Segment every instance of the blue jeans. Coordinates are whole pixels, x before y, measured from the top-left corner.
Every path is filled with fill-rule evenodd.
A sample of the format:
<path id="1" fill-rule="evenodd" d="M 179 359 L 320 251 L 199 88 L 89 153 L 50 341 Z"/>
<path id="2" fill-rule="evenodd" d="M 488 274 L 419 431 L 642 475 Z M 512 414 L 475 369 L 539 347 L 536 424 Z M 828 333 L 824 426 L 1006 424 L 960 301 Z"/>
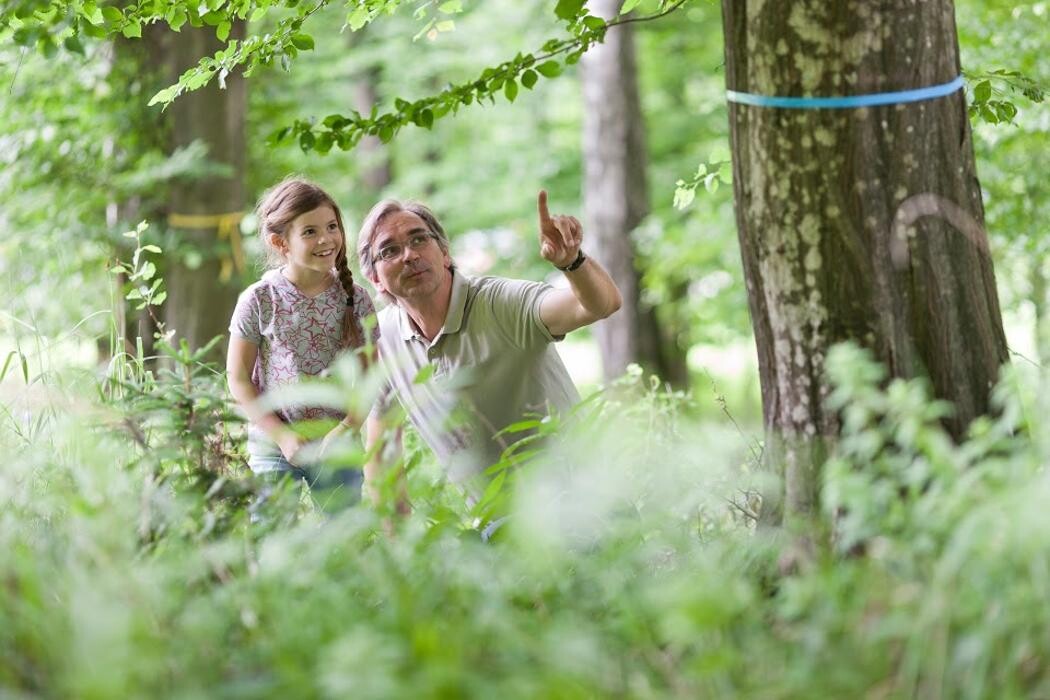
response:
<path id="1" fill-rule="evenodd" d="M 262 456 L 250 455 L 248 461 L 249 466 L 254 473 L 274 481 L 287 477 L 296 479 L 310 486 L 311 492 L 322 508 L 327 510 L 347 507 L 359 502 L 363 480 L 363 473 L 360 469 L 344 468 L 335 468 L 325 465 L 293 465 L 282 456 Z"/>

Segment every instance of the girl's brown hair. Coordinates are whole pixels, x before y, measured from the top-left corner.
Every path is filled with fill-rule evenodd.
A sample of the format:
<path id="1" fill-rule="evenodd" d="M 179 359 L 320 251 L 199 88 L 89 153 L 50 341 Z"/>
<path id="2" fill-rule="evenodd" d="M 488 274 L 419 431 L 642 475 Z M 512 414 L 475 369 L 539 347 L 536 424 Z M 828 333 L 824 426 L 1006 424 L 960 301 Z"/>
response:
<path id="1" fill-rule="evenodd" d="M 363 327 L 353 312 L 355 291 L 353 276 L 348 266 L 346 235 L 340 208 L 326 192 L 314 183 L 299 177 L 289 177 L 264 194 L 257 208 L 260 238 L 267 253 L 267 262 L 270 267 L 277 267 L 284 261 L 281 252 L 272 242 L 273 235 L 287 240 L 291 223 L 299 216 L 322 206 L 328 206 L 333 210 L 341 235 L 341 248 L 335 262 L 335 269 L 347 299 L 347 309 L 343 320 L 342 347 L 353 349 L 365 346 Z"/>

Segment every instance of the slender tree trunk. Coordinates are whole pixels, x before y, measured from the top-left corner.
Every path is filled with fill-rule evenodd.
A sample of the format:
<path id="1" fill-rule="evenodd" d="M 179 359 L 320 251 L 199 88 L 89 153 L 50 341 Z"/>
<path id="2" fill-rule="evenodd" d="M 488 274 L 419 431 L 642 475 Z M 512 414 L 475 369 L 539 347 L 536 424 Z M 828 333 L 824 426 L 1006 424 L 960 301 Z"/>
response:
<path id="1" fill-rule="evenodd" d="M 193 179 L 180 181 L 172 189 L 170 217 L 178 234 L 181 248 L 199 252 L 199 264 L 192 264 L 184 254 L 173 257 L 167 275 L 168 298 L 165 321 L 169 330 L 175 329 L 176 339 L 185 338 L 192 347 L 202 347 L 215 336 L 225 334 L 238 291 L 230 274 L 231 264 L 230 226 L 207 222 L 210 218 L 242 211 L 245 205 L 244 184 L 246 86 L 240 72 L 226 77 L 226 90 L 214 81 L 206 87 L 180 96 L 169 109 L 172 114 L 174 148 L 186 147 L 197 140 L 207 145 L 209 164 L 221 166 Z M 171 38 L 176 75 L 195 64 L 201 56 L 212 54 L 221 47 L 212 28 L 184 28 Z M 244 38 L 244 22 L 236 22 L 230 38 Z M 218 359 L 225 348 L 218 347 L 211 358 Z M 179 224 L 176 215 L 190 221 L 197 223 Z M 228 240 L 218 239 L 224 228 Z"/>
<path id="2" fill-rule="evenodd" d="M 1034 256 L 1031 261 L 1031 295 L 1035 319 L 1033 331 L 1038 360 L 1041 365 L 1045 367 L 1050 366 L 1050 334 L 1047 327 L 1048 283 L 1044 259 L 1040 256 Z"/>
<path id="3" fill-rule="evenodd" d="M 595 329 L 601 352 L 605 379 L 620 376 L 629 363 L 637 362 L 647 366 L 674 383 L 685 384 L 687 377 L 683 351 L 661 329 L 653 308 L 642 303 L 639 274 L 630 235 L 649 212 L 645 131 L 638 90 L 633 30 L 629 24 L 610 29 L 604 42 L 591 48 L 581 59 L 581 74 L 584 103 L 583 145 L 584 151 L 584 216 L 592 253 L 609 271 L 624 298 L 623 308 L 612 317 L 596 324 Z M 590 0 L 591 13 L 606 18 L 614 17 L 622 3 L 618 0 Z"/>
<path id="4" fill-rule="evenodd" d="M 393 179 L 393 167 L 389 149 L 377 136 L 364 136 L 355 149 L 360 166 L 361 180 L 370 193 L 372 198 L 378 198 Z M 381 66 L 377 63 L 365 66 L 351 78 L 351 91 L 353 106 L 359 113 L 367 115 L 379 101 L 378 86 L 381 76 Z M 347 47 L 352 52 L 369 38 L 366 28 L 355 32 L 348 32 Z"/>
<path id="5" fill-rule="evenodd" d="M 825 445 L 839 430 L 838 416 L 824 408 L 829 388 L 824 371 L 825 354 L 832 344 L 849 339 L 870 348 L 895 378 L 927 374 L 938 397 L 951 401 L 956 409 L 946 426 L 960 439 L 972 419 L 989 411 L 990 390 L 1007 355 L 994 276 L 983 225 L 983 210 L 963 92 L 912 104 L 856 109 L 789 110 L 731 104 L 729 108 L 738 230 L 759 361 L 768 456 L 785 475 L 785 515 L 808 515 L 817 503 L 818 468 Z M 781 96 L 832 96 L 897 91 L 946 83 L 960 74 L 953 4 L 948 0 L 895 0 L 879 3 L 723 1 L 727 87 L 735 91 Z"/>

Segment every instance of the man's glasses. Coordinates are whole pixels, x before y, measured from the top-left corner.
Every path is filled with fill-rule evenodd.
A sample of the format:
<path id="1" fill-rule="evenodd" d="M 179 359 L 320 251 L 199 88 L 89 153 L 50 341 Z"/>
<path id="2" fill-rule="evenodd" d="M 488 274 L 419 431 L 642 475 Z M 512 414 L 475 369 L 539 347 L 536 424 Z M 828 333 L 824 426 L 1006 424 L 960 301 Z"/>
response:
<path id="1" fill-rule="evenodd" d="M 376 252 L 376 256 L 380 261 L 388 262 L 401 257 L 406 247 L 415 250 L 419 250 L 426 246 L 431 239 L 434 238 L 434 234 L 419 232 L 409 236 L 404 244 L 398 243 L 390 243 L 380 248 Z"/>

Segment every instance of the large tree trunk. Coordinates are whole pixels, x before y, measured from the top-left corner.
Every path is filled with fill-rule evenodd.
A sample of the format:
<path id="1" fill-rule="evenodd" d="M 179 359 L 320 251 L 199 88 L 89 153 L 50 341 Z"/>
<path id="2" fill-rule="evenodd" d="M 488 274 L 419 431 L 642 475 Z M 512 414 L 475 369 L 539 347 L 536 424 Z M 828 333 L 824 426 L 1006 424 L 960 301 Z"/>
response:
<path id="1" fill-rule="evenodd" d="M 584 101 L 583 145 L 584 153 L 584 217 L 592 254 L 607 268 L 620 290 L 624 301 L 621 311 L 596 325 L 595 331 L 601 351 L 605 379 L 620 376 L 630 362 L 642 363 L 674 383 L 685 384 L 687 377 L 684 354 L 674 341 L 662 332 L 653 308 L 641 302 L 640 280 L 630 234 L 649 212 L 645 131 L 638 91 L 633 31 L 630 25 L 622 25 L 609 30 L 603 43 L 592 47 L 581 59 L 581 76 Z M 604 18 L 614 17 L 622 3 L 618 0 L 590 0 L 590 12 Z"/>
<path id="2" fill-rule="evenodd" d="M 838 417 L 823 406 L 830 389 L 824 374 L 824 357 L 830 345 L 849 339 L 870 348 L 896 378 L 927 374 L 938 397 L 952 401 L 956 410 L 946 425 L 960 439 L 972 419 L 989 411 L 990 390 L 1007 355 L 994 276 L 983 226 L 983 211 L 964 96 L 961 91 L 939 99 L 875 108 L 796 110 L 729 104 L 737 223 L 759 361 L 768 456 L 785 475 L 785 515 L 807 515 L 817 503 L 818 466 L 827 440 L 839 431 Z M 946 83 L 960 74 L 953 4 L 949 0 L 895 1 L 877 3 L 723 1 L 727 87 L 735 91 L 782 96 L 833 96 L 897 91 Z"/>
<path id="3" fill-rule="evenodd" d="M 166 323 L 169 330 L 174 329 L 176 339 L 185 338 L 193 348 L 203 346 L 216 336 L 225 334 L 237 294 L 236 275 L 231 275 L 233 249 L 237 234 L 232 228 L 233 216 L 220 223 L 217 216 L 241 212 L 245 205 L 244 184 L 246 86 L 242 75 L 237 71 L 226 78 L 226 90 L 213 81 L 205 88 L 182 95 L 172 104 L 173 148 L 186 147 L 198 139 L 208 147 L 208 163 L 221 165 L 221 171 L 177 182 L 173 188 L 169 218 L 182 246 L 200 252 L 199 265 L 189 265 L 184 255 L 173 257 L 167 275 L 168 300 L 166 306 Z M 221 47 L 212 28 L 184 28 L 171 38 L 175 76 L 195 64 L 201 56 L 212 54 Z M 236 22 L 230 38 L 244 38 L 244 22 Z M 225 348 L 218 347 L 211 358 L 218 359 Z"/>

